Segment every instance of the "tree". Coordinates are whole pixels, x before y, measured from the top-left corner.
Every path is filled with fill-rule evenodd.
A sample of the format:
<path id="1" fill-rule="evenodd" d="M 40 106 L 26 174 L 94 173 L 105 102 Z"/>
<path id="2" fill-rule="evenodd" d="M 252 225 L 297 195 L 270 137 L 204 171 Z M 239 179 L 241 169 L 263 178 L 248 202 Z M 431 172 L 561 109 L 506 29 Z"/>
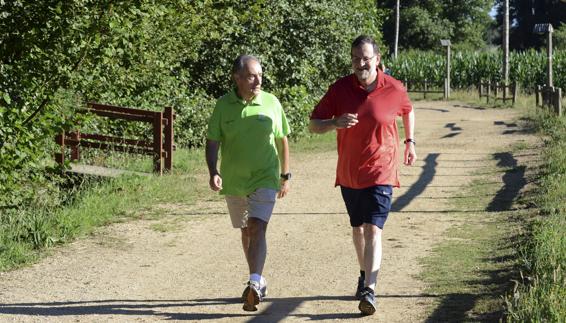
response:
<path id="1" fill-rule="evenodd" d="M 401 18 L 399 36 L 399 47 L 406 49 L 414 48 L 419 49 L 427 49 L 438 48 L 440 38 L 450 38 L 455 47 L 467 47 L 476 48 L 485 46 L 484 33 L 490 21 L 488 12 L 492 4 L 491 0 L 475 0 L 463 1 L 441 0 L 436 1 L 430 0 L 407 0 L 401 2 L 400 14 Z M 384 23 L 384 38 L 393 50 L 395 33 L 395 10 L 396 0 L 378 0 L 378 6 L 383 9 L 388 9 L 388 17 Z"/>
<path id="2" fill-rule="evenodd" d="M 510 36 L 510 47 L 514 49 L 523 49 L 542 46 L 545 41 L 544 37 L 533 33 L 533 28 L 536 23 L 550 23 L 557 29 L 562 23 L 566 23 L 566 2 L 561 0 L 509 0 L 510 6 L 509 17 L 511 25 Z M 501 28 L 504 24 L 504 4 L 505 0 L 497 0 L 498 9 L 496 18 L 498 26 Z"/>

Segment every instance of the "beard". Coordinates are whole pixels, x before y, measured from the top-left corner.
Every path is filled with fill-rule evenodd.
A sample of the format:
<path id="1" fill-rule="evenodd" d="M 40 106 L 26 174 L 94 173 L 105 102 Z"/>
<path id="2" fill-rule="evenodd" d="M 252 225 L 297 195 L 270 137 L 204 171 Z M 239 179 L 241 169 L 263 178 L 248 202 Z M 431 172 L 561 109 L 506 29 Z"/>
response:
<path id="1" fill-rule="evenodd" d="M 369 78 L 371 73 L 370 73 L 369 69 L 356 69 L 355 73 L 359 80 L 366 80 Z"/>

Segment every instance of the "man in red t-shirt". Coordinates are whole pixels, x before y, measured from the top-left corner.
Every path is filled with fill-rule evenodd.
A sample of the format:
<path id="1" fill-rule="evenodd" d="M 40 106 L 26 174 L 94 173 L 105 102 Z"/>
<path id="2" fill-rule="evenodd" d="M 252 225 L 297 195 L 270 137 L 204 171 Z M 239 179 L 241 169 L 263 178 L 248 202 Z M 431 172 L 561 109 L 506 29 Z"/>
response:
<path id="1" fill-rule="evenodd" d="M 353 240 L 360 268 L 356 297 L 360 300 L 359 309 L 363 314 L 370 315 L 376 311 L 374 290 L 381 261 L 381 233 L 391 207 L 392 187 L 399 187 L 399 141 L 396 118 L 401 116 L 404 124 L 405 138 L 404 165 L 413 165 L 416 159 L 414 133 L 414 112 L 406 91 L 402 83 L 376 68 L 380 62 L 380 55 L 377 44 L 371 37 L 363 35 L 354 40 L 351 47 L 352 68 L 354 73 L 340 79 L 333 84 L 312 112 L 309 126 L 310 132 L 323 133 L 336 129 L 338 157 L 335 186 L 340 186 L 353 230 Z"/>

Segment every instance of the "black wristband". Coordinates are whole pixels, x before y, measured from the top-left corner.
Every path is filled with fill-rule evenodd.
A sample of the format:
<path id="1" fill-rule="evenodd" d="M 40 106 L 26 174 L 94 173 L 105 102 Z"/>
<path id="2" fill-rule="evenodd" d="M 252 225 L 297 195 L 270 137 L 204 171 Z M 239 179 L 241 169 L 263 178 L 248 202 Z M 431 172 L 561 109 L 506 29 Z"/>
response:
<path id="1" fill-rule="evenodd" d="M 405 144 L 409 143 L 409 142 L 414 144 L 415 145 L 416 145 L 416 141 L 413 139 L 412 139 L 408 138 L 410 139 L 405 139 L 404 142 Z"/>

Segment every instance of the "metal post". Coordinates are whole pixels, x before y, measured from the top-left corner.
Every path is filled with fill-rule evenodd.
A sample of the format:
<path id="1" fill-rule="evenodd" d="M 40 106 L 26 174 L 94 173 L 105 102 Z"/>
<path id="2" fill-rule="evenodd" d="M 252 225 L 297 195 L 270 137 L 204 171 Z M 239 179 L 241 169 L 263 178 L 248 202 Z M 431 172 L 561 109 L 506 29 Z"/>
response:
<path id="1" fill-rule="evenodd" d="M 426 78 L 424 81 L 424 87 L 423 98 L 426 99 L 428 87 L 427 85 L 428 83 Z"/>
<path id="2" fill-rule="evenodd" d="M 488 81 L 487 86 L 487 103 L 489 104 L 491 92 L 491 83 L 492 82 Z"/>

